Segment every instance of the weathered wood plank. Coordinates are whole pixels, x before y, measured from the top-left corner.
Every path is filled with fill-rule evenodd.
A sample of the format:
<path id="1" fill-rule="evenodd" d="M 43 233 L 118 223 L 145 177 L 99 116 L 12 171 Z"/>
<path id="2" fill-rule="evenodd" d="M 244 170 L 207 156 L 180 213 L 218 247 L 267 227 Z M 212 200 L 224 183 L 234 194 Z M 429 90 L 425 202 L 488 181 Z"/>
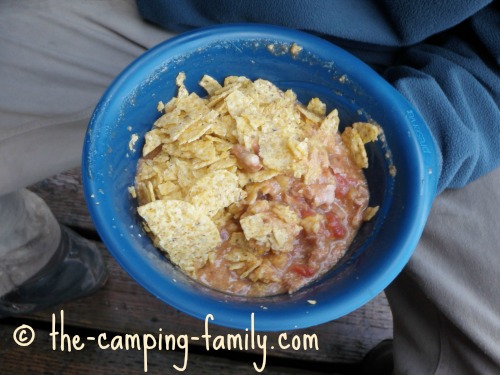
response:
<path id="1" fill-rule="evenodd" d="M 202 334 L 203 322 L 190 317 L 167 306 L 144 290 L 121 269 L 112 258 L 108 256 L 110 279 L 106 287 L 93 296 L 66 304 L 54 310 L 64 308 L 67 323 L 74 326 L 125 333 L 134 332 L 158 332 L 159 328 L 174 334 Z M 302 359 L 334 363 L 351 363 L 359 361 L 366 352 L 381 340 L 392 336 L 392 316 L 385 296 L 382 294 L 368 304 L 347 316 L 313 328 L 294 331 L 290 334 L 317 334 L 320 347 L 320 351 L 298 351 L 274 350 L 272 355 L 277 357 Z M 60 222 L 70 226 L 90 231 L 94 228 L 84 203 L 79 171 L 74 169 L 37 184 L 30 188 L 44 198 Z M 215 336 L 238 332 L 213 325 L 212 332 Z M 50 310 L 33 314 L 32 318 L 44 321 L 50 319 Z M 269 334 L 269 341 L 277 340 L 277 334 Z"/>
<path id="2" fill-rule="evenodd" d="M 81 174 L 79 169 L 74 169 L 67 172 L 57 175 L 33 185 L 29 189 L 39 195 L 51 208 L 58 221 L 72 227 L 79 228 L 86 230 L 95 230 L 94 226 L 87 209 L 84 198 L 83 188 L 81 180 Z"/>
<path id="3" fill-rule="evenodd" d="M 100 348 L 97 341 L 87 339 L 87 337 L 98 337 L 99 332 L 87 330 L 82 332 L 68 327 L 64 332 L 74 338 L 77 334 L 81 339 L 80 344 L 81 351 L 74 348 L 69 352 L 67 344 L 61 351 L 60 341 L 56 343 L 56 347 L 53 351 L 53 343 L 50 334 L 51 328 L 34 327 L 35 338 L 31 345 L 25 347 L 17 345 L 14 341 L 13 334 L 17 327 L 25 322 L 10 322 L 6 324 L 0 324 L 0 361 L 2 374 L 94 374 L 98 375 L 131 374 L 141 374 L 146 368 L 148 374 L 172 374 L 177 373 L 205 375 L 236 373 L 242 375 L 257 373 L 253 366 L 254 361 L 258 369 L 264 368 L 266 374 L 275 375 L 295 374 L 318 375 L 329 373 L 335 375 L 340 373 L 326 372 L 303 363 L 298 367 L 279 365 L 274 365 L 268 361 L 263 364 L 263 357 L 253 356 L 233 358 L 225 353 L 216 356 L 202 353 L 182 344 L 175 349 L 163 347 L 148 350 L 145 357 L 144 346 L 140 341 L 135 343 L 134 347 L 112 350 L 110 346 L 106 349 Z M 108 334 L 108 341 L 101 344 L 110 344 L 112 336 Z M 148 341 L 151 346 L 153 341 Z"/>

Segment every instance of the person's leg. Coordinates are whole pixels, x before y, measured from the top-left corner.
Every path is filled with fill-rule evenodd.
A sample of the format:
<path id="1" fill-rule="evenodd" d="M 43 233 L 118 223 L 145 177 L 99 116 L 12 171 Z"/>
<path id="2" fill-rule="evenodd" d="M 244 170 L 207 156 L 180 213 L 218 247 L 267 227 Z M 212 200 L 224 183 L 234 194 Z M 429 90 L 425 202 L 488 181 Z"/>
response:
<path id="1" fill-rule="evenodd" d="M 436 199 L 419 246 L 404 271 L 386 291 L 394 316 L 394 344 L 395 374 L 454 374 L 500 374 L 500 297 L 498 286 L 500 282 L 500 226 L 500 168 L 462 189 L 446 191 Z"/>
<path id="2" fill-rule="evenodd" d="M 83 140 L 87 124 L 97 102 L 115 76 L 136 57 L 147 49 L 173 35 L 142 21 L 133 0 L 94 0 L 78 1 L 56 0 L 5 0 L 0 3 L 0 80 L 2 87 L 0 94 L 0 196 L 15 191 L 49 176 L 79 165 Z"/>
<path id="3" fill-rule="evenodd" d="M 25 282 L 48 263 L 55 253 L 61 238 L 61 231 L 57 222 L 46 204 L 36 195 L 26 190 L 17 191 L 0 197 L 0 243 L 0 297 Z"/>
<path id="4" fill-rule="evenodd" d="M 30 312 L 52 306 L 68 300 L 88 295 L 101 287 L 107 279 L 106 268 L 100 252 L 95 244 L 82 238 L 68 228 L 60 226 L 43 200 L 30 191 L 24 189 L 0 197 L 0 240 L 0 301 L 0 317 Z"/>
<path id="5" fill-rule="evenodd" d="M 100 285 L 103 279 L 99 261 L 93 258 L 99 255 L 96 247 L 65 228 L 61 231 L 47 206 L 38 198 L 22 189 L 32 183 L 76 166 L 80 163 L 84 136 L 89 119 L 98 100 L 114 77 L 136 57 L 150 47 L 170 37 L 169 33 L 141 21 L 133 0 L 94 0 L 78 1 L 56 0 L 5 0 L 0 3 L 0 96 L 0 212 L 2 223 L 0 230 L 0 311 L 27 311 L 26 296 L 33 298 L 43 295 L 41 281 L 53 287 L 61 284 L 55 279 L 67 277 L 70 268 L 85 286 L 78 292 L 78 286 L 57 291 L 61 297 L 71 289 L 73 297 L 93 289 L 90 284 Z M 21 216 L 30 218 L 31 222 L 23 222 Z"/>

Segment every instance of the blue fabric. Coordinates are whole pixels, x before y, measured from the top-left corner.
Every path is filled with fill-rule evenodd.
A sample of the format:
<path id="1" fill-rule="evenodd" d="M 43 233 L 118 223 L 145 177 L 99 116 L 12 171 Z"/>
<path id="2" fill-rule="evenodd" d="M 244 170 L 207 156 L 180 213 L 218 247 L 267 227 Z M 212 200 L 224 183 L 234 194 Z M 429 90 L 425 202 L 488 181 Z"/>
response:
<path id="1" fill-rule="evenodd" d="M 438 193 L 447 188 L 458 188 L 500 166 L 500 3 L 489 0 L 422 1 L 396 0 L 331 1 L 323 0 L 185 0 L 137 0 L 139 11 L 144 18 L 169 30 L 180 32 L 199 27 L 222 23 L 251 22 L 275 24 L 307 31 L 328 39 L 356 55 L 376 69 L 408 99 L 421 114 L 431 129 L 440 150 L 441 166 Z"/>

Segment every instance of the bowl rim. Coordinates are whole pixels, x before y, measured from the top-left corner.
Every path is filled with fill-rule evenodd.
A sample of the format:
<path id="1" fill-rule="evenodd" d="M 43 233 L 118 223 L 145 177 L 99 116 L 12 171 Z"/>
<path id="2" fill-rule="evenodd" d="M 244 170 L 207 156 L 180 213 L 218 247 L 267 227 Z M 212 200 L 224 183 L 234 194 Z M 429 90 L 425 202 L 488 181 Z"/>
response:
<path id="1" fill-rule="evenodd" d="M 298 304 L 294 310 L 284 316 L 282 310 L 252 308 L 256 316 L 254 329 L 260 331 L 274 331 L 304 328 L 328 322 L 353 311 L 366 303 L 385 289 L 396 277 L 407 263 L 416 247 L 424 228 L 437 187 L 437 176 L 427 171 L 438 171 L 437 149 L 428 127 L 418 113 L 400 93 L 366 64 L 348 52 L 325 40 L 311 34 L 278 26 L 255 24 L 227 24 L 200 28 L 180 34 L 159 44 L 141 55 L 125 68 L 115 79 L 102 96 L 90 120 L 84 142 L 82 162 L 82 179 L 85 197 L 90 215 L 103 242 L 123 269 L 137 282 L 151 293 L 172 307 L 202 320 L 206 319 L 207 313 L 200 313 L 200 309 L 190 296 L 183 295 L 182 289 L 165 296 L 150 275 L 141 273 L 134 267 L 134 263 L 139 260 L 138 254 L 122 252 L 124 242 L 109 228 L 108 212 L 95 204 L 92 198 L 98 195 L 100 187 L 95 184 L 94 175 L 94 164 L 89 157 L 95 144 L 93 138 L 108 106 L 120 100 L 122 87 L 132 87 L 131 78 L 145 66 L 155 66 L 160 59 L 176 50 L 188 52 L 194 46 L 225 40 L 260 39 L 274 39 L 290 43 L 295 40 L 299 45 L 314 46 L 313 52 L 322 49 L 322 55 L 335 56 L 336 60 L 340 58 L 349 60 L 351 64 L 370 80 L 370 84 L 382 86 L 384 96 L 399 106 L 401 111 L 412 111 L 416 126 L 408 131 L 418 130 L 424 138 L 431 152 L 427 154 L 422 153 L 421 144 L 415 135 L 408 141 L 416 157 L 414 161 L 416 168 L 415 181 L 420 181 L 419 185 L 410 187 L 412 196 L 416 199 L 408 215 L 412 229 L 409 236 L 398 238 L 396 243 L 403 248 L 394 259 L 387 263 L 384 271 L 366 280 L 360 281 L 357 293 L 346 296 L 342 302 L 336 301 L 335 305 L 325 303 L 314 305 L 306 303 Z M 241 329 L 248 328 L 250 320 L 250 309 L 226 303 L 221 310 L 221 301 L 213 301 L 204 297 L 202 302 L 214 311 L 215 319 L 212 324 Z M 176 282 L 171 282 L 168 286 L 174 288 L 180 288 Z"/>

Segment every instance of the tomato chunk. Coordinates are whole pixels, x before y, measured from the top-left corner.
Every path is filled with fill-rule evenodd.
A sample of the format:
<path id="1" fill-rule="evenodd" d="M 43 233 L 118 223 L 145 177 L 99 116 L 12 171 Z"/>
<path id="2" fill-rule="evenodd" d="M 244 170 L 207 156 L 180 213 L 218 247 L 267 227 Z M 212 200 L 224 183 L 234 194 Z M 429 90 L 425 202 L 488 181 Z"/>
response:
<path id="1" fill-rule="evenodd" d="M 345 197 L 348 192 L 349 192 L 350 188 L 350 187 L 353 183 L 353 181 L 348 178 L 344 175 L 340 174 L 335 174 L 336 186 L 335 195 L 337 198 L 341 197 Z"/>
<path id="2" fill-rule="evenodd" d="M 290 271 L 294 272 L 304 277 L 310 277 L 314 276 L 315 272 L 315 271 L 306 265 L 297 263 L 290 266 Z"/>
<path id="3" fill-rule="evenodd" d="M 300 210 L 301 218 L 305 218 L 307 217 L 316 215 L 316 212 L 308 207 L 302 207 Z"/>
<path id="4" fill-rule="evenodd" d="M 330 212 L 326 214 L 325 215 L 326 220 L 326 224 L 329 234 L 330 232 L 330 237 L 338 239 L 342 238 L 346 235 L 347 231 L 347 230 L 340 220 L 334 213 Z"/>

